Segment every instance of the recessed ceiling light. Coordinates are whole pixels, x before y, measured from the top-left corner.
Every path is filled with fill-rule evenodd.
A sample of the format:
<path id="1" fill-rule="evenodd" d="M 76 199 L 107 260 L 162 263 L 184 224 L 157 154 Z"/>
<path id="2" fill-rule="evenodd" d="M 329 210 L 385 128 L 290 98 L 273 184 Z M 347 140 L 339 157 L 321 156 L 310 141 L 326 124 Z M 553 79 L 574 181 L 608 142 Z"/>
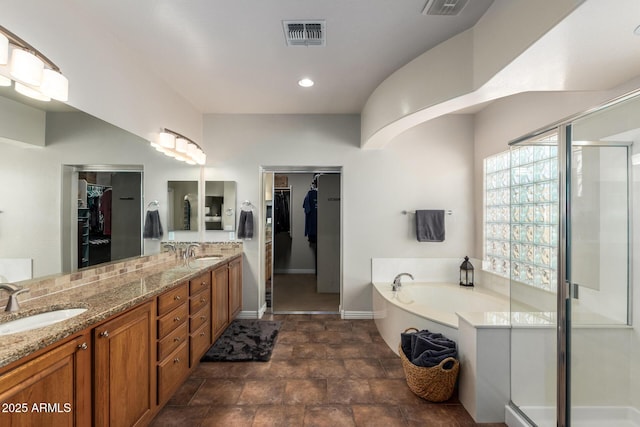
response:
<path id="1" fill-rule="evenodd" d="M 308 78 L 304 78 L 298 81 L 298 85 L 305 88 L 310 87 L 314 85 L 314 81 Z"/>

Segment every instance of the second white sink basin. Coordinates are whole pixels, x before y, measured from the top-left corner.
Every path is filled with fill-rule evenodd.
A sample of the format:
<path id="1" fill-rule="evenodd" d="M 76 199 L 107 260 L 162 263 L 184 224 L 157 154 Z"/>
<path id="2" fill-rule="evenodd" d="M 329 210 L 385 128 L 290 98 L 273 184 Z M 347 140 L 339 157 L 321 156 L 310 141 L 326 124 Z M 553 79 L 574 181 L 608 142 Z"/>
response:
<path id="1" fill-rule="evenodd" d="M 26 331 L 46 326 L 69 319 L 83 313 L 88 309 L 84 308 L 74 308 L 72 309 L 63 309 L 46 312 L 24 317 L 4 323 L 0 324 L 0 336 Z"/>

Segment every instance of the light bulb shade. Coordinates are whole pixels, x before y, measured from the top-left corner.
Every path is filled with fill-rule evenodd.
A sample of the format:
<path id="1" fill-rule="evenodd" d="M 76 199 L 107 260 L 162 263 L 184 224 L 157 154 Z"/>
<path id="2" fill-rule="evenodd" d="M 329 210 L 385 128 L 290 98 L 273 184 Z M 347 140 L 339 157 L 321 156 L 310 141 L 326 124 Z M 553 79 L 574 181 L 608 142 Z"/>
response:
<path id="1" fill-rule="evenodd" d="M 37 90 L 30 87 L 22 84 L 19 82 L 15 82 L 15 90 L 21 94 L 40 101 L 50 101 L 50 97 L 43 94 Z"/>
<path id="2" fill-rule="evenodd" d="M 0 86 L 4 86 L 6 87 L 11 86 L 11 79 L 8 78 L 4 76 L 0 75 Z"/>
<path id="3" fill-rule="evenodd" d="M 0 34 L 0 64 L 5 66 L 8 62 L 9 52 L 9 41 L 7 37 L 3 34 Z"/>
<path id="4" fill-rule="evenodd" d="M 198 147 L 193 143 L 189 142 L 187 149 L 187 155 L 193 158 L 197 152 L 198 151 Z"/>
<path id="5" fill-rule="evenodd" d="M 206 154 L 201 150 L 199 150 L 195 159 L 198 164 L 200 165 L 204 165 L 206 162 Z"/>
<path id="6" fill-rule="evenodd" d="M 42 82 L 44 66 L 43 61 L 31 53 L 21 49 L 13 48 L 11 56 L 10 73 L 15 79 L 32 86 L 39 86 Z"/>
<path id="7" fill-rule="evenodd" d="M 57 100 L 64 102 L 68 101 L 68 79 L 58 72 L 50 69 L 44 69 L 43 74 L 42 83 L 40 87 L 41 92 L 45 95 Z"/>
<path id="8" fill-rule="evenodd" d="M 180 152 L 181 153 L 187 153 L 188 151 L 188 147 L 189 141 L 183 138 L 176 138 L 175 147 L 176 151 Z"/>
<path id="9" fill-rule="evenodd" d="M 175 146 L 175 141 L 176 139 L 174 135 L 166 132 L 161 132 L 159 135 L 159 144 L 163 147 L 173 149 Z"/>

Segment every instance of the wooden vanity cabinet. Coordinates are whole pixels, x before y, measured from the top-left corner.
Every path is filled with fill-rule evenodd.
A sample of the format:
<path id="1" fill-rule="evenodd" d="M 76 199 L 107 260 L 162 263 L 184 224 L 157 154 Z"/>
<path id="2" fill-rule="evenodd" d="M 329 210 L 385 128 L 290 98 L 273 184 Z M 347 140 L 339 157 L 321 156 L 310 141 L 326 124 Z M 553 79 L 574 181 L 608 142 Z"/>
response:
<path id="1" fill-rule="evenodd" d="M 156 408 L 155 403 L 156 380 L 155 369 L 155 300 L 143 304 L 100 325 L 93 330 L 94 354 L 94 426 L 129 426 L 146 425 L 151 419 Z"/>
<path id="2" fill-rule="evenodd" d="M 82 333 L 13 368 L 3 372 L 0 378 L 0 403 L 1 407 L 0 424 L 6 426 L 24 427 L 39 426 L 73 426 L 82 427 L 91 425 L 91 349 L 89 333 Z"/>
<path id="3" fill-rule="evenodd" d="M 190 355 L 189 364 L 190 367 L 196 366 L 203 354 L 208 350 L 212 343 L 211 338 L 211 271 L 207 271 L 206 273 L 191 280 L 189 286 L 189 334 Z"/>
<path id="4" fill-rule="evenodd" d="M 186 282 L 158 296 L 157 329 L 157 393 L 156 397 L 158 405 L 162 406 L 171 396 L 187 376 L 189 371 L 189 283 Z"/>
<path id="5" fill-rule="evenodd" d="M 229 285 L 228 264 L 226 264 L 215 268 L 212 272 L 212 297 L 211 301 L 212 317 L 212 336 L 211 341 L 214 342 L 219 337 L 229 324 L 229 307 L 228 303 L 229 299 Z"/>
<path id="6" fill-rule="evenodd" d="M 242 309 L 242 258 L 238 257 L 230 261 L 229 264 L 229 321 L 235 319 Z"/>

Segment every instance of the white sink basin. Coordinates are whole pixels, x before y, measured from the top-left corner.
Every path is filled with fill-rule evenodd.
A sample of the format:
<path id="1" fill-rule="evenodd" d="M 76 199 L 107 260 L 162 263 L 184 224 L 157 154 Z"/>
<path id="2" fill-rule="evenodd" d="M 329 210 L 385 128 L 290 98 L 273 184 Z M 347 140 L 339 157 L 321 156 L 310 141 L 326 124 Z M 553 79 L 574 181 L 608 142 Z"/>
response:
<path id="1" fill-rule="evenodd" d="M 4 323 L 0 324 L 0 335 L 7 335 L 43 327 L 62 321 L 66 320 L 85 312 L 87 308 L 75 308 L 73 309 L 63 309 L 46 312 L 24 317 Z"/>

